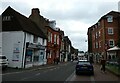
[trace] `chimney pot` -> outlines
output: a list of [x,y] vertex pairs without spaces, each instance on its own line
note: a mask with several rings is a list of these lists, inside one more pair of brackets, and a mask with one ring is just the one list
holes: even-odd
[[32,14],[34,15],[38,15],[37,14],[39,15],[40,12],[38,8],[33,8],[32,10]]

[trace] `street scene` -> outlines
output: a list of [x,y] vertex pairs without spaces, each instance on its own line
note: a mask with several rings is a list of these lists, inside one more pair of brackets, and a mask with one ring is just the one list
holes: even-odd
[[90,1],[86,0],[83,1],[79,0],[50,0],[52,1],[44,0],[33,0],[29,1],[25,0],[16,0],[18,1],[11,0],[7,1],[9,2],[3,0],[0,6],[0,80],[2,83],[13,82],[55,82],[69,83],[82,82],[94,83],[101,82],[107,82],[120,83],[120,0],[97,0],[99,1],[94,0]]

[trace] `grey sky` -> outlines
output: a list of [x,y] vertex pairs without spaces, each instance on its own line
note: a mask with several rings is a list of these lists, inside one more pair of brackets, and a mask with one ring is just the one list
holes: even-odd
[[118,11],[118,1],[120,0],[83,0],[85,1],[81,0],[2,0],[2,5],[0,5],[0,14],[9,6],[10,6],[15,9],[15,10],[28,17],[31,13],[31,9],[34,8],[39,8],[40,10],[40,14],[46,18],[50,19],[51,20],[56,20],[57,25],[55,25],[65,32],[65,35],[69,36],[69,37],[71,41],[73,46],[78,49],[80,50],[87,51],[87,42],[84,41],[87,40],[87,29],[94,24],[100,19],[100,17],[113,10],[114,11]]

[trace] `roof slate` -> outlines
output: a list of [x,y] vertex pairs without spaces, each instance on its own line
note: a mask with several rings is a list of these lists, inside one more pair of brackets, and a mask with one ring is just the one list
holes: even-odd
[[36,24],[28,18],[16,11],[12,8],[9,6],[2,14],[2,18],[4,18],[4,16],[10,16],[10,21],[2,21],[2,31],[22,31],[27,32],[40,37],[46,39],[47,38],[43,32],[42,33],[42,29],[41,31]]

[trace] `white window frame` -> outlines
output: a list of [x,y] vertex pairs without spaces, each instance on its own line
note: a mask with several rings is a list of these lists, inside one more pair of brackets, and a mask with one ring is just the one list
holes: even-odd
[[59,35],[57,35],[57,43],[59,46]]
[[113,28],[109,27],[108,29],[108,33],[109,35],[113,35],[114,33],[114,32]]
[[54,34],[54,44],[58,43],[56,42],[57,36],[58,35]]
[[113,16],[109,15],[108,17],[107,15],[107,22],[113,22]]
[[99,29],[99,38],[101,35],[101,31]]
[[99,41],[99,46],[101,49],[101,41]]
[[96,42],[96,48],[98,48],[98,42]]
[[[113,47],[115,44],[114,39],[110,39],[109,42],[109,47]],[[112,46],[110,42],[111,42],[112,40],[113,44]]]
[[11,21],[11,16],[3,16],[2,20],[5,21]]

